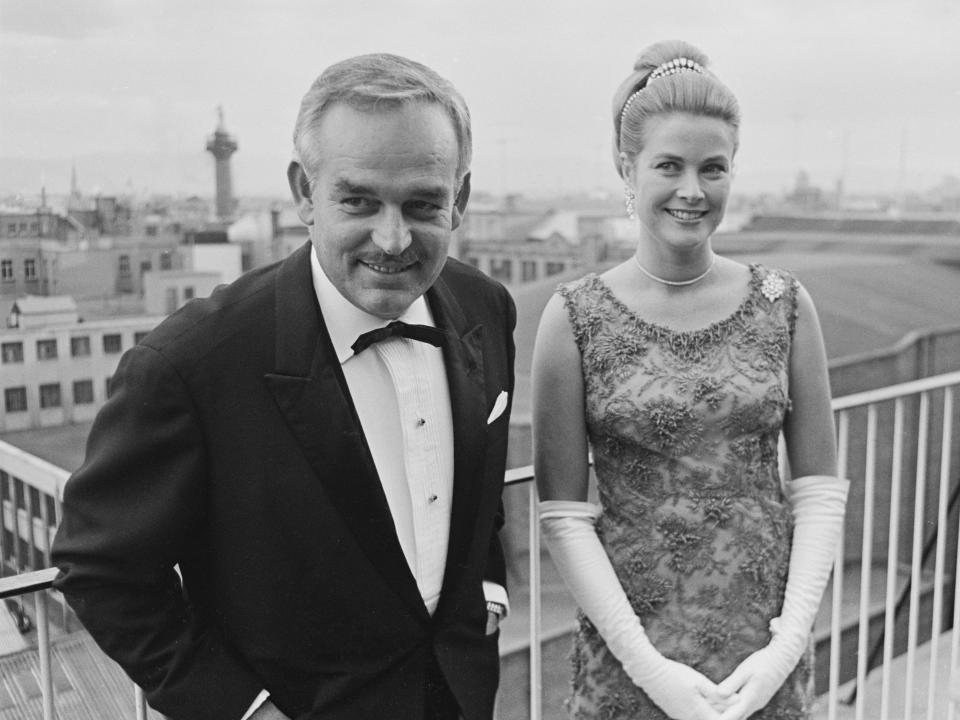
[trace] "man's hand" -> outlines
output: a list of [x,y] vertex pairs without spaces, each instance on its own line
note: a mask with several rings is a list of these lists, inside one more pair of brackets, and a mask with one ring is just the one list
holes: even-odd
[[276,707],[268,698],[247,720],[292,720],[279,710]]
[[494,634],[499,627],[500,617],[498,613],[492,611],[488,611],[488,615],[485,634],[488,636]]

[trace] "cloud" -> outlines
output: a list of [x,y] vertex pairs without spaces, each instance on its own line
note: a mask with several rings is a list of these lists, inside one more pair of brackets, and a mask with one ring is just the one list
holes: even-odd
[[[658,38],[682,37],[701,47],[716,62],[715,69],[739,97],[744,114],[740,183],[748,187],[752,175],[793,179],[801,160],[810,172],[832,179],[842,170],[886,165],[882,179],[897,179],[904,155],[908,169],[939,175],[956,165],[960,137],[950,126],[960,111],[960,95],[950,73],[960,60],[952,30],[960,13],[957,0],[819,0],[791,3],[750,0],[731,6],[709,0],[661,4],[655,14],[637,0],[456,0],[371,0],[347,6],[309,0],[0,0],[0,141],[4,154],[19,157],[71,157],[108,152],[200,153],[216,121],[215,108],[223,103],[228,128],[242,144],[236,160],[239,186],[252,189],[260,171],[272,178],[273,166],[250,162],[249,180],[243,180],[247,159],[286,153],[300,97],[323,66],[371,50],[395,52],[425,62],[457,85],[469,102],[474,121],[476,182],[493,188],[616,183],[610,156],[610,97],[640,49]],[[160,185],[147,161],[129,170],[138,184]]]
[[115,28],[123,22],[122,7],[118,0],[73,0],[69,3],[41,2],[34,0],[0,0],[0,34],[29,37],[69,40],[82,39]]

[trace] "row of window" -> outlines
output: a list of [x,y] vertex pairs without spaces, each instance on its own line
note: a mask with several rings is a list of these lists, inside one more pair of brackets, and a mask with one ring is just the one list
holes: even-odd
[[[13,259],[0,259],[0,282],[15,282],[14,263]],[[27,258],[23,260],[24,281],[33,281],[37,280],[37,267],[35,258]],[[129,277],[131,273],[131,260],[129,255],[119,255],[118,260],[118,272],[121,277]],[[170,270],[173,266],[173,260],[171,251],[165,251],[160,254],[160,270]],[[152,263],[147,260],[140,263],[140,274],[152,270]]]
[[[513,260],[508,258],[492,258],[489,263],[489,275],[498,281],[509,283],[513,281]],[[521,282],[531,282],[538,279],[538,261],[524,260],[520,262],[521,276]],[[567,266],[564,262],[548,261],[544,265],[544,278],[564,272]],[[479,260],[474,257],[468,257],[468,262],[476,267],[479,266]]]
[[[129,255],[123,254],[118,256],[118,274],[122,277],[129,277],[131,274],[131,259]],[[173,257],[171,251],[162,251],[159,256],[160,264],[160,270],[171,270],[173,267]],[[152,262],[149,260],[140,261],[140,271],[141,275],[148,271],[152,270]]]
[[[0,356],[3,364],[24,363],[23,349],[23,341],[12,341],[0,343]],[[52,360],[58,358],[58,344],[57,339],[36,340],[37,360]],[[70,352],[72,357],[85,357],[91,355],[91,344],[89,336],[76,336],[70,338]],[[102,335],[103,352],[108,355],[122,352],[122,337],[120,333]],[[134,334],[134,342],[138,343],[149,333],[142,331]]]
[[[4,388],[4,406],[7,413],[27,412],[28,408],[27,397],[27,388],[23,386]],[[46,409],[58,408],[62,406],[62,392],[60,383],[39,384],[40,402],[40,409]],[[88,405],[94,403],[94,393],[93,380],[76,380],[72,383],[73,395],[73,404],[78,405]],[[108,378],[105,385],[107,397],[110,393],[110,379]]]
[[7,234],[12,236],[18,234],[25,234],[29,231],[31,233],[36,233],[39,228],[38,224],[35,220],[30,222],[18,222],[7,222]]
[[[14,262],[10,259],[2,259],[0,262],[0,281],[7,282],[12,282],[15,280],[14,273]],[[32,258],[28,258],[23,261],[24,271],[24,280],[29,281],[35,281],[37,278],[36,259]]]

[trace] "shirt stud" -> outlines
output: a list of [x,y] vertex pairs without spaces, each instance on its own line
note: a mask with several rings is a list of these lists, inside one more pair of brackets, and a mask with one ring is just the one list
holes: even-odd
[[426,424],[426,420],[422,417],[417,419],[416,423],[417,427],[421,427],[425,425]]
[[438,496],[435,494],[431,494],[428,498],[428,502],[430,503],[434,503],[438,500]]

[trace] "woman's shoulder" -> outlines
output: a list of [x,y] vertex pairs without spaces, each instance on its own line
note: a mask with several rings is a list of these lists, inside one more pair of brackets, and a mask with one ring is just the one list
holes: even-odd
[[556,293],[566,298],[583,292],[594,286],[600,278],[596,272],[590,272],[575,279],[561,283],[556,286]]
[[599,328],[609,316],[610,298],[605,286],[597,272],[591,272],[579,278],[559,284],[544,311],[544,317],[553,322],[568,324],[579,344]]
[[578,278],[558,284],[554,295],[559,301],[570,312],[577,308],[581,308],[586,305],[593,305],[603,290],[603,283],[599,275],[595,272],[590,272]]

